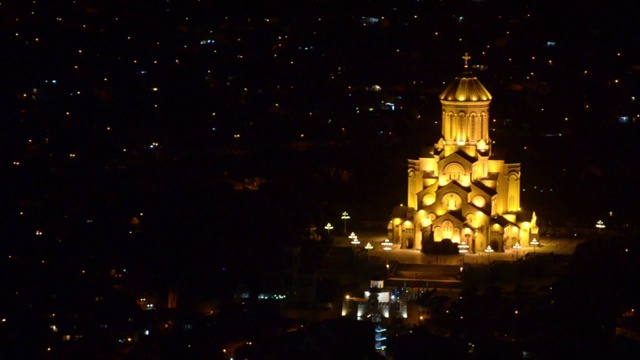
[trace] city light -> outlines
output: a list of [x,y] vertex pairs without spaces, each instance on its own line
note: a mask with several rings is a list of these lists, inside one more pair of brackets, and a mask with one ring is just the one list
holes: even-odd
[[389,270],[388,253],[391,249],[392,251],[392,246],[393,244],[388,240],[390,239],[385,239],[385,241],[381,243],[381,245],[385,251],[385,259],[387,271],[388,272]]
[[[479,339],[470,329],[502,329],[479,343],[479,355],[506,346],[522,357],[583,358],[608,347],[606,332],[632,338],[637,320],[633,308],[640,300],[633,292],[638,251],[634,184],[640,177],[631,160],[640,152],[633,135],[640,129],[640,66],[634,56],[634,6],[589,2],[573,14],[581,29],[573,32],[535,31],[545,24],[565,25],[568,10],[546,1],[526,8],[516,2],[473,1],[472,9],[458,1],[443,7],[421,0],[415,5],[362,2],[354,14],[337,1],[277,14],[267,8],[217,7],[206,1],[160,1],[157,6],[107,5],[105,1],[64,1],[60,6],[33,0],[19,7],[0,1],[7,38],[5,83],[7,121],[5,161],[5,244],[0,263],[19,277],[2,288],[7,305],[0,317],[0,328],[16,339],[30,339],[9,347],[7,358],[61,357],[98,348],[104,358],[162,348],[166,336],[179,338],[170,355],[177,359],[204,352],[229,360],[266,351],[273,358],[301,358],[305,349],[289,346],[298,339],[317,345],[335,337],[346,345],[313,348],[319,357],[369,358],[375,349],[414,358],[437,357],[439,352],[410,334],[421,323],[441,335],[466,334],[471,342]],[[222,319],[239,335],[198,344],[199,337]],[[372,324],[348,328],[320,321],[337,317],[341,302],[343,314]],[[536,336],[533,346],[520,335],[543,333],[555,325],[564,331],[558,336]],[[456,353],[474,352],[474,344],[455,340]],[[269,336],[260,341],[250,334],[260,329],[271,329]],[[586,266],[572,266],[575,251]],[[343,221],[343,234],[328,221]],[[496,282],[504,291],[483,291]],[[123,299],[139,307],[115,306]],[[484,296],[492,306],[475,306]],[[349,233],[349,212],[357,211]],[[35,322],[17,315],[36,314]],[[610,288],[625,296],[611,297]],[[542,215],[537,227],[535,210]]]
[[353,232],[351,234],[348,238],[352,240],[350,243],[355,246],[360,244],[360,241],[359,241],[357,236]]
[[372,244],[368,242],[365,246],[366,247],[364,247],[367,252],[367,259],[369,262],[369,251],[373,249],[374,247],[371,245]]
[[329,223],[326,224],[324,228],[326,229],[329,236],[330,236],[330,232],[334,227]]
[[462,272],[463,271],[464,261],[466,253],[468,253],[469,246],[466,242],[462,241],[458,246],[460,256],[461,254],[462,267],[460,267],[460,271]]
[[345,236],[347,232],[347,220],[351,219],[350,218],[350,214],[349,216],[348,212],[344,211],[342,214],[341,218],[344,222],[344,232]]
[[353,249],[354,253],[356,250],[356,246],[360,244],[360,242],[358,239],[357,235],[353,232],[347,237],[352,240],[351,241],[350,243],[352,244]]
[[487,253],[488,257],[488,263],[490,263],[490,253],[494,252],[495,251],[491,248],[490,244],[484,251]]
[[521,250],[522,246],[519,244],[521,243],[516,243],[511,247],[516,250],[516,259],[518,259],[518,252],[520,248]]
[[536,251],[536,247],[540,245],[539,241],[535,238],[533,238],[533,239],[530,243],[533,247],[534,251],[534,255]]

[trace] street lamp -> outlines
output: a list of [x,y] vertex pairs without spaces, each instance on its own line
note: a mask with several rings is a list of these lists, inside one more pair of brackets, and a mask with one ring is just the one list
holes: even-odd
[[484,251],[488,254],[488,263],[490,263],[490,253],[494,252],[495,251],[491,248],[490,244]]
[[602,220],[598,220],[596,224],[597,225],[595,225],[598,230],[599,233],[601,233],[602,229],[604,229],[606,227],[603,222]]
[[522,247],[519,243],[519,242],[515,244],[514,243],[513,248],[516,249],[516,259],[518,259],[518,250],[522,248]]
[[392,249],[392,245],[394,245],[388,240],[390,239],[385,239],[385,241],[381,243],[381,245],[385,251],[386,259],[386,264],[387,272],[389,271],[388,252]]
[[369,262],[369,251],[373,249],[373,247],[369,242],[364,246],[366,247],[364,247],[367,252],[367,258]]
[[349,238],[352,239],[351,243],[353,246],[353,250],[355,254],[355,252],[356,246],[360,244],[360,242],[354,232],[352,232],[350,236],[349,234]]
[[344,211],[342,214],[341,218],[344,222],[344,233],[346,236],[347,230],[347,220],[350,219],[348,212]]
[[463,241],[458,245],[459,253],[461,255],[462,261],[462,266],[464,266],[464,262],[465,254],[468,253],[469,245],[465,244],[467,243]]
[[540,245],[539,241],[535,238],[533,238],[533,240],[529,243],[533,246],[534,250],[534,255],[536,251],[536,247]]
[[326,223],[328,224],[324,227],[327,231],[329,236],[330,236],[330,231],[334,228],[330,223]]

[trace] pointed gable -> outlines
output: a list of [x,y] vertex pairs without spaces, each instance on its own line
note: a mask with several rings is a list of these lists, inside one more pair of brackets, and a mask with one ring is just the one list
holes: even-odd
[[472,194],[473,193],[479,193],[489,197],[489,198],[497,194],[496,190],[490,187],[479,181],[475,181],[470,184]]
[[437,197],[439,198],[444,194],[452,192],[455,192],[462,196],[466,198],[466,195],[471,191],[471,187],[465,187],[456,181],[452,181],[446,185],[442,186],[436,190]]
[[471,165],[477,161],[477,158],[470,156],[462,150],[458,150],[450,155],[438,161],[438,165],[441,170],[447,165],[452,162],[456,162],[461,164],[467,169],[471,170]]
[[454,223],[455,226],[462,227],[466,220],[462,215],[460,211],[452,211],[447,213],[446,213],[438,217],[433,221],[433,225],[436,226],[441,226],[444,221],[448,220]]

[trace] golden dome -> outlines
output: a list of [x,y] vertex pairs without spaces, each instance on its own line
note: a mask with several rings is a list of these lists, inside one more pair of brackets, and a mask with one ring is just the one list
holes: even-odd
[[450,101],[471,102],[480,101],[490,101],[492,98],[490,94],[475,76],[470,71],[466,70],[461,77],[456,77],[452,83],[441,93],[440,98],[441,100]]

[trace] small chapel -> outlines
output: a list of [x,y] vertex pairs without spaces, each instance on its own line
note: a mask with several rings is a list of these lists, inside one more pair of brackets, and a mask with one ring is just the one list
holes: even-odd
[[470,56],[465,53],[463,74],[455,78],[439,96],[442,108],[441,137],[434,145],[424,149],[419,159],[408,159],[408,186],[407,203],[393,209],[388,228],[388,237],[405,249],[413,249],[428,252],[444,241],[463,246],[471,253],[487,251],[504,251],[514,246],[530,246],[530,240],[536,239],[538,230],[535,214],[523,212],[520,205],[521,164],[505,162],[504,153],[495,148],[490,136],[489,108],[492,96],[471,71],[468,63]]

